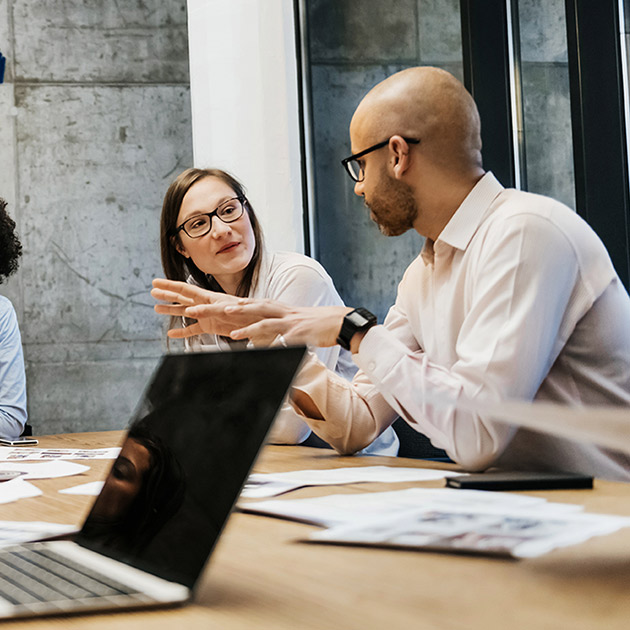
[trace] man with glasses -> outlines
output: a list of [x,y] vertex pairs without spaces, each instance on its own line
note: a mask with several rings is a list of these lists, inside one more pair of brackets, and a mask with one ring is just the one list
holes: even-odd
[[237,339],[248,338],[259,344],[281,341],[326,346],[339,344],[350,349],[360,370],[352,383],[344,383],[312,359],[304,366],[292,388],[291,401],[312,429],[341,452],[356,452],[400,416],[466,469],[477,470],[492,466],[573,471],[619,480],[630,480],[630,457],[589,444],[583,444],[494,422],[476,410],[507,399],[556,401],[565,404],[630,405],[630,299],[613,268],[603,244],[585,222],[561,203],[538,195],[506,189],[482,166],[479,116],[474,102],[458,79],[438,68],[411,68],[391,76],[371,90],[357,108],[349,127],[353,154],[342,162],[382,233],[393,237],[413,228],[426,239],[421,253],[409,266],[399,286],[397,299],[381,326],[365,308],[290,308],[279,303],[249,301],[225,306],[217,296],[159,282],[163,298],[177,303],[201,330],[219,329]]

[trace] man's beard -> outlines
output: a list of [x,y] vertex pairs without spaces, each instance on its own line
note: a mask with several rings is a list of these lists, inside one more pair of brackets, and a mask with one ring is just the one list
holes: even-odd
[[378,185],[378,191],[373,194],[370,201],[365,200],[365,205],[369,208],[382,234],[389,236],[398,236],[412,228],[418,213],[418,208],[410,186],[396,180],[384,172]]

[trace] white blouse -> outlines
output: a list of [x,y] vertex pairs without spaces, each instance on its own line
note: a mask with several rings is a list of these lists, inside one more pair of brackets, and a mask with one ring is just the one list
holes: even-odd
[[[260,299],[271,299],[297,306],[328,306],[343,305],[343,301],[338,294],[330,277],[320,263],[306,256],[292,252],[277,252],[271,253],[264,251],[257,280],[248,297]],[[277,444],[299,444],[309,437],[311,430],[289,403],[285,403],[276,419],[270,435],[270,442]],[[347,380],[351,380],[357,369],[349,352],[337,346],[326,348],[308,348],[325,366]],[[385,455],[397,455],[400,441],[391,427],[362,450],[362,454]],[[186,348],[192,351],[207,351],[226,350],[230,348],[229,342],[219,336],[205,334],[186,339]]]

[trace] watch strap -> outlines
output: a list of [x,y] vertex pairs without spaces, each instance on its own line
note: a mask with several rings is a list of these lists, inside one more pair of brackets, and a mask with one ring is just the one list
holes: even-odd
[[365,308],[359,307],[348,313],[345,316],[337,339],[337,343],[346,350],[350,350],[350,343],[353,336],[358,332],[362,332],[367,330],[377,324],[377,317]]

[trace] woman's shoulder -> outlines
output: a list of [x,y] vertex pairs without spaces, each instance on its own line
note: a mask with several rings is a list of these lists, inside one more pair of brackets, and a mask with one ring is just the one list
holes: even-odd
[[251,293],[249,297],[268,298],[303,305],[338,304],[342,303],[331,278],[320,263],[304,255],[293,252],[275,252],[269,254],[265,265],[259,278],[255,291]]
[[292,272],[305,274],[309,276],[315,274],[329,281],[330,277],[322,265],[314,259],[300,253],[283,251],[270,253],[270,259],[269,270],[271,274]]

